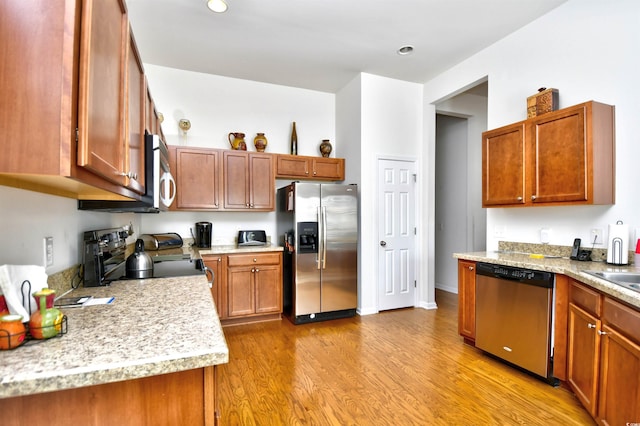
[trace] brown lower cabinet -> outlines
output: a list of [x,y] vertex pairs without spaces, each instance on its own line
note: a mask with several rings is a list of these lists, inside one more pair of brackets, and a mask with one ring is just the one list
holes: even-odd
[[569,323],[568,382],[580,401],[594,418],[602,425],[623,425],[640,421],[640,340],[640,312],[594,290],[574,281],[571,286],[571,293],[569,309]]
[[[588,412],[602,425],[623,425],[640,421],[640,311],[604,294],[565,275],[557,274],[555,292],[554,359],[554,377],[566,381]],[[466,343],[475,345],[475,261],[458,259],[458,331]]]
[[217,405],[215,382],[216,366],[210,366],[185,371],[136,379],[32,395],[0,399],[1,422],[4,426],[45,424],[53,426],[60,425],[132,425],[215,425],[219,416]]
[[464,337],[467,343],[474,345],[475,339],[475,297],[476,291],[475,287],[476,281],[476,262],[463,260],[458,260],[458,295],[459,299],[458,312],[458,331],[460,335]]
[[282,252],[277,252],[258,252],[238,254],[212,255],[202,255],[203,260],[206,266],[214,271],[214,285],[212,291],[222,325],[282,318]]

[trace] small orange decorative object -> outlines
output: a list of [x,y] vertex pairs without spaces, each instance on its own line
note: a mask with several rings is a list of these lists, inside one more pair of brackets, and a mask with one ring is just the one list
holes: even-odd
[[24,342],[26,331],[24,324],[22,322],[22,316],[18,315],[5,315],[0,318],[0,349],[3,350],[12,349],[18,347]]
[[29,323],[29,330],[32,337],[36,339],[46,339],[57,336],[62,330],[63,315],[58,308],[53,308],[53,304],[56,291],[46,288],[34,293],[33,295],[40,309],[32,313]]
[[257,133],[257,135],[254,139],[254,144],[257,152],[264,152],[268,143],[268,141],[264,134],[265,133]]

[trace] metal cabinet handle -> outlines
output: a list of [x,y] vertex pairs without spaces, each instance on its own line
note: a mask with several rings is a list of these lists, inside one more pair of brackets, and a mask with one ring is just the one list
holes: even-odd
[[119,172],[118,175],[121,176],[126,177],[133,180],[137,180],[137,173],[135,173],[130,171],[128,172]]
[[596,328],[596,325],[589,323],[588,324],[588,328]]
[[385,247],[387,243],[384,241],[380,241],[380,246]]
[[600,330],[597,330],[597,333],[600,335],[605,335],[608,333]]
[[204,270],[206,276],[209,277],[210,275],[209,283],[209,287],[212,288],[213,288],[214,282],[214,278],[215,280],[214,274],[212,270],[206,266],[203,266],[203,270]]

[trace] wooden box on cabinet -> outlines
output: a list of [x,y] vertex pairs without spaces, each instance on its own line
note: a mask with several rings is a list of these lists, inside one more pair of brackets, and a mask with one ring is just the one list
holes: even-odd
[[475,346],[475,328],[476,280],[476,262],[459,259],[458,262],[458,331],[460,335],[464,337],[465,342]]
[[615,152],[614,107],[591,101],[483,133],[482,165],[483,207],[503,207],[544,205],[613,204],[615,200]]
[[321,180],[340,181],[344,180],[344,159],[338,158],[315,157],[278,154],[276,160],[276,178],[305,179]]
[[19,0],[3,0],[0,18],[0,65],[4,71],[0,91],[7,102],[0,102],[0,138],[4,141],[3,154],[0,158],[0,183],[21,188],[81,199],[114,199],[139,198],[144,180],[137,181],[132,177],[141,175],[137,169],[141,164],[137,139],[141,128],[139,109],[144,107],[139,98],[144,83],[140,78],[142,67],[130,30],[124,0],[108,0],[97,2],[66,0],[51,2],[45,10],[34,13],[32,3]]

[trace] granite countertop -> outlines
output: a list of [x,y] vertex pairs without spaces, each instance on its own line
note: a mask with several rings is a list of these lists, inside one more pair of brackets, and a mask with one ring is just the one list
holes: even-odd
[[623,271],[640,272],[640,268],[633,265],[621,266],[615,266],[599,261],[584,262],[571,260],[565,257],[555,257],[533,258],[527,253],[519,253],[499,251],[483,252],[453,253],[453,258],[511,266],[556,273],[566,275],[577,280],[602,292],[625,302],[640,309],[640,293],[610,282],[582,272],[583,270],[619,272]]
[[228,349],[206,278],[202,276],[116,281],[107,287],[79,288],[66,296],[116,297],[113,304],[61,309],[67,317],[67,334],[46,340],[33,340],[15,349],[0,352],[0,398],[67,389],[139,378],[227,363],[229,358]]
[[239,247],[234,244],[218,245],[214,245],[209,248],[198,248],[187,243],[185,243],[181,248],[158,250],[147,250],[146,253],[153,257],[155,256],[174,255],[188,255],[193,259],[199,259],[203,255],[232,254],[236,254],[262,252],[282,251],[285,249],[280,246],[268,243],[263,246],[247,246]]

